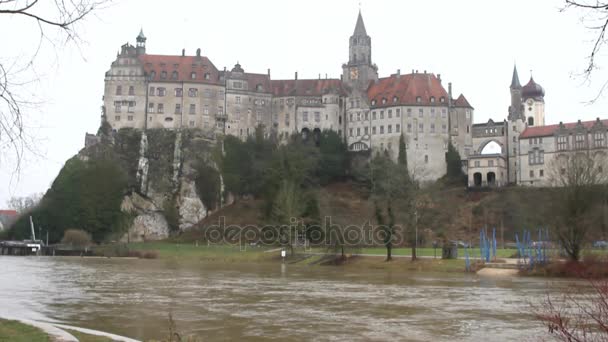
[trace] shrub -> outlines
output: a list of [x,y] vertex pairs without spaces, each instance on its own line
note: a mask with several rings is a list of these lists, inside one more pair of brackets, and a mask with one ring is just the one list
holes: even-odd
[[64,233],[61,243],[73,246],[73,247],[84,248],[88,247],[92,245],[92,239],[90,234],[85,231],[76,229],[67,229]]

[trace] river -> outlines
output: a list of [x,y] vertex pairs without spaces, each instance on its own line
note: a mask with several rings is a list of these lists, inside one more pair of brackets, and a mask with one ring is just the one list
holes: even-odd
[[[546,292],[547,280],[538,278],[486,278],[475,275],[418,273],[381,270],[347,270],[332,266],[295,266],[276,264],[186,264],[163,260],[39,257],[4,257],[0,258],[0,315],[58,322],[101,330],[143,340],[165,338],[168,331],[168,314],[172,314],[178,331],[184,335],[197,335],[205,340],[250,339],[272,338],[284,341],[316,340],[321,341],[343,340],[466,341],[511,341],[536,340],[544,335],[544,329],[528,315],[530,302],[543,297]],[[552,282],[552,287],[565,288],[566,282]]]

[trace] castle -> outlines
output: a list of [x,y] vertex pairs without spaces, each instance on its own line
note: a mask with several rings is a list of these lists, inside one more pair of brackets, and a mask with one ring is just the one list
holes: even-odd
[[[522,88],[515,68],[511,85],[511,104],[506,121],[473,125],[474,109],[463,94],[453,97],[451,82],[445,90],[441,75],[414,70],[410,73],[397,72],[387,77],[379,77],[377,67],[372,61],[371,37],[367,33],[360,11],[353,34],[349,39],[348,61],[343,66],[341,79],[298,79],[297,71],[291,80],[273,80],[268,69],[266,74],[246,72],[238,62],[231,70],[220,70],[198,49],[195,56],[187,56],[184,50],[176,56],[146,54],[146,38],[141,30],[136,39],[136,45],[124,44],[105,76],[103,116],[114,130],[129,127],[143,130],[156,128],[175,129],[197,128],[214,135],[227,134],[246,139],[260,125],[266,133],[284,138],[294,133],[315,134],[327,129],[336,131],[346,142],[350,151],[387,152],[392,158],[397,159],[399,138],[403,134],[405,138],[409,172],[420,181],[434,181],[446,173],[445,155],[450,142],[461,155],[470,187],[499,186],[510,184],[543,185],[545,155],[552,155],[571,147],[581,148],[578,135],[585,133],[585,148],[606,148],[605,134],[608,121],[603,121],[545,126],[544,89],[532,80]],[[569,141],[564,145],[562,134]]]

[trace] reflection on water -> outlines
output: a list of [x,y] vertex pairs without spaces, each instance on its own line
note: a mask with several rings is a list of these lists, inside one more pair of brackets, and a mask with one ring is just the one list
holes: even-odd
[[530,278],[497,279],[458,274],[434,274],[365,270],[357,273],[336,267],[307,267],[275,264],[182,264],[161,260],[100,259],[26,257],[0,257],[0,314],[26,318],[56,321],[143,339],[166,337],[168,312],[172,312],[179,331],[186,334],[195,334],[209,340],[268,337],[284,340],[349,340],[474,341],[490,339],[496,341],[533,339],[544,330],[526,314],[529,300],[544,295],[546,280]]

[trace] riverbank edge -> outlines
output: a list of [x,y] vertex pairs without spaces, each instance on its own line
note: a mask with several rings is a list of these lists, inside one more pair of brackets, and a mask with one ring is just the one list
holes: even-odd
[[0,320],[7,321],[14,321],[27,326],[35,328],[40,330],[49,337],[49,341],[56,342],[80,342],[77,338],[66,330],[73,330],[88,335],[107,338],[117,342],[141,342],[141,341],[123,336],[113,334],[96,330],[72,326],[63,324],[38,321],[8,316],[0,315]]

